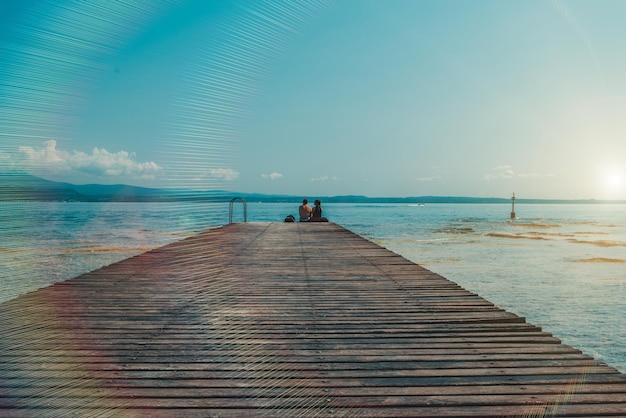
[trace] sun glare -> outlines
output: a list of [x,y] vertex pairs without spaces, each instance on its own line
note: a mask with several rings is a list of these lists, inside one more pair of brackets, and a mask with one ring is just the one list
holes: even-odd
[[618,173],[614,173],[608,176],[607,177],[607,184],[609,188],[618,188],[623,184],[623,180],[622,176]]
[[605,190],[610,194],[614,196],[618,195],[622,195],[626,186],[626,178],[624,170],[612,169],[605,172],[603,183]]

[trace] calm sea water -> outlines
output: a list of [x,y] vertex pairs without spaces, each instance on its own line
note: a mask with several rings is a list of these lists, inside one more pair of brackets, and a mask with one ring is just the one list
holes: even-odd
[[[329,204],[324,206],[324,214],[331,220],[451,280],[552,333],[563,341],[619,369],[626,373],[626,205],[516,205],[517,220],[510,221],[510,205],[450,204],[417,205],[395,204]],[[33,203],[3,202],[0,208],[0,302],[98,268],[228,222],[228,204],[172,203]],[[281,221],[289,214],[296,214],[298,204],[248,202],[248,221]],[[233,221],[243,221],[242,205],[236,203]]]

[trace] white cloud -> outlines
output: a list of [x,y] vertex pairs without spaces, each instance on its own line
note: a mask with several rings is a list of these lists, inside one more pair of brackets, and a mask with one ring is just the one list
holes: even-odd
[[428,182],[433,181],[440,178],[439,176],[432,176],[430,177],[424,177],[416,178],[416,181],[423,182]]
[[554,174],[552,173],[547,173],[543,174],[539,173],[522,173],[518,174],[519,179],[520,178],[530,178],[549,177],[554,177]]
[[273,172],[269,174],[261,174],[261,177],[264,179],[274,180],[282,178],[284,176],[280,173],[276,172]]
[[487,174],[482,178],[487,181],[501,179],[508,179],[519,178],[526,179],[531,178],[552,177],[555,175],[551,173],[547,173],[543,174],[534,172],[530,173],[515,173],[512,166],[506,165],[501,165],[493,168],[491,173]]
[[229,168],[216,168],[214,169],[210,169],[209,172],[210,177],[222,180],[233,181],[239,178],[239,172]]
[[491,173],[485,175],[482,179],[489,181],[489,180],[504,179],[509,179],[513,178],[515,174],[512,166],[505,165],[501,165],[493,168]]
[[112,153],[103,148],[93,148],[91,155],[80,151],[70,152],[58,149],[56,140],[50,140],[43,143],[43,147],[38,149],[28,146],[19,146],[21,164],[25,169],[38,172],[67,173],[74,171],[104,177],[115,177],[126,176],[132,178],[152,178],[162,169],[155,162],[139,162],[133,160],[135,154],[124,151]]
[[321,176],[322,177],[312,178],[308,181],[313,182],[319,182],[336,181],[341,180],[337,177]]

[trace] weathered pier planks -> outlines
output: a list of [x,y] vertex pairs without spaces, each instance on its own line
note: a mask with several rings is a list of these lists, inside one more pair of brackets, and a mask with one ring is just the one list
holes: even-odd
[[332,223],[255,223],[228,225],[146,253],[38,291],[0,305],[0,416],[284,416],[375,417],[434,416],[626,416],[626,376],[564,344],[553,336],[439,276]]

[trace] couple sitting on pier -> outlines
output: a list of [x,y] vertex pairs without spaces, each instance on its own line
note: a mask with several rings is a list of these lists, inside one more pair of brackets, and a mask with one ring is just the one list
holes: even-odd
[[321,200],[315,200],[313,209],[308,204],[308,200],[304,198],[302,204],[299,209],[300,222],[329,222],[325,217],[322,216]]

